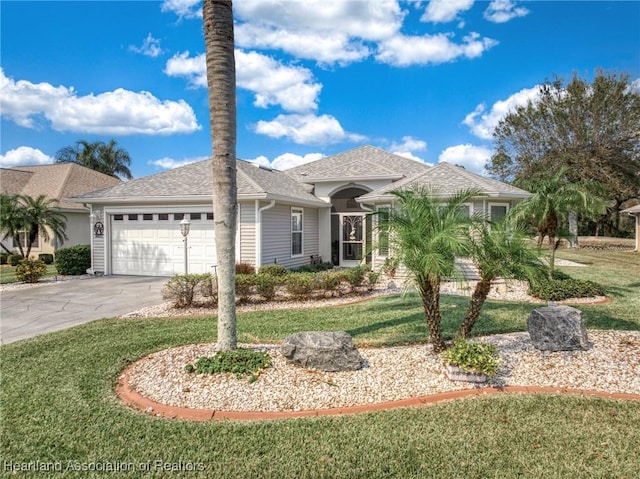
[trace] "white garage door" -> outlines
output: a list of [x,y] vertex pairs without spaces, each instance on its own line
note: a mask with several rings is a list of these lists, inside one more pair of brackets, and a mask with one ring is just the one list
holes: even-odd
[[185,215],[191,222],[188,238],[188,255],[189,273],[212,273],[212,266],[216,264],[214,225],[211,213],[188,213],[184,214],[168,213],[131,213],[111,215],[111,269],[113,274],[133,275],[168,276],[176,274],[184,274],[184,242],[180,230],[180,222]]

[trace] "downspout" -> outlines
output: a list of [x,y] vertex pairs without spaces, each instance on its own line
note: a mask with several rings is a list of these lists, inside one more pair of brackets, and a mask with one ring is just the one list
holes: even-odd
[[[91,264],[90,269],[86,271],[88,274],[93,275],[95,274],[94,265],[94,235],[93,233],[95,221],[95,217],[93,211],[93,206],[92,203],[89,207],[90,211],[89,220],[90,218],[90,256]],[[82,205],[86,207],[89,206],[85,203]]]
[[256,263],[255,266],[256,270],[258,270],[262,264],[262,212],[271,208],[275,206],[276,201],[272,199],[269,204],[262,207],[259,206],[260,204],[259,200],[255,200],[256,221],[255,222],[255,234],[256,238],[255,245],[256,243],[255,258]]

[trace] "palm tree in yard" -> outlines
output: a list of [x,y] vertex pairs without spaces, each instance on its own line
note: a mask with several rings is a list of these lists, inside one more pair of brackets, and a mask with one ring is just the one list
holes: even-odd
[[480,279],[475,286],[466,314],[458,332],[458,336],[465,338],[469,335],[479,316],[482,307],[490,291],[492,281],[498,277],[506,279],[516,278],[521,279],[532,279],[536,274],[544,269],[538,258],[538,253],[529,245],[523,232],[510,225],[503,220],[493,224],[479,223],[471,230],[472,242],[471,257],[480,275]]
[[[20,234],[24,229],[24,224],[22,220],[22,206],[18,200],[18,196],[14,195],[0,194],[0,233],[3,238],[10,238],[21,247],[20,242]],[[10,254],[13,253],[4,243],[0,243],[4,251]],[[20,254],[24,257],[22,249]]]
[[100,141],[90,142],[84,140],[80,140],[76,142],[75,146],[68,146],[61,149],[56,153],[56,163],[75,163],[113,177],[128,179],[132,179],[133,176],[129,168],[131,164],[131,159],[126,149],[117,146],[116,140],[111,139],[108,144]]
[[206,62],[211,132],[213,147],[213,203],[218,274],[218,338],[217,345],[219,350],[229,350],[237,348],[236,312],[235,305],[235,246],[237,203],[236,180],[236,80],[235,69],[233,12],[231,0],[204,0],[203,9],[203,18],[205,38]]
[[467,214],[465,204],[479,193],[472,190],[465,190],[445,199],[437,197],[437,192],[422,189],[395,191],[394,207],[385,215],[381,215],[378,228],[393,241],[394,255],[409,272],[420,295],[434,353],[442,352],[445,348],[441,327],[442,318],[440,311],[440,285],[442,278],[456,276],[455,257],[467,257],[471,251],[471,243],[468,229],[476,220]]

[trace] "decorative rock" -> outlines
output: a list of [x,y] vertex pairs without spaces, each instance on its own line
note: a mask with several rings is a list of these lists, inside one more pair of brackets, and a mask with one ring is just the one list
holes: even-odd
[[535,348],[539,350],[554,351],[587,350],[589,346],[586,330],[580,310],[567,306],[551,305],[533,310],[526,322],[531,340]]
[[281,353],[289,362],[303,367],[316,369],[327,372],[350,371],[361,369],[364,361],[354,344],[350,335],[343,331],[334,332],[301,332],[286,337],[281,348]]

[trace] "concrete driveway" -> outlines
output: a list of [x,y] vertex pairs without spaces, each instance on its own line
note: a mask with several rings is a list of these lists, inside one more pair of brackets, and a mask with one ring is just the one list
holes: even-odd
[[119,316],[141,308],[162,303],[161,289],[169,278],[163,277],[129,276],[105,276],[92,278],[66,281],[27,288],[10,290],[0,292],[0,343],[5,344],[49,332],[67,328],[101,318]]

